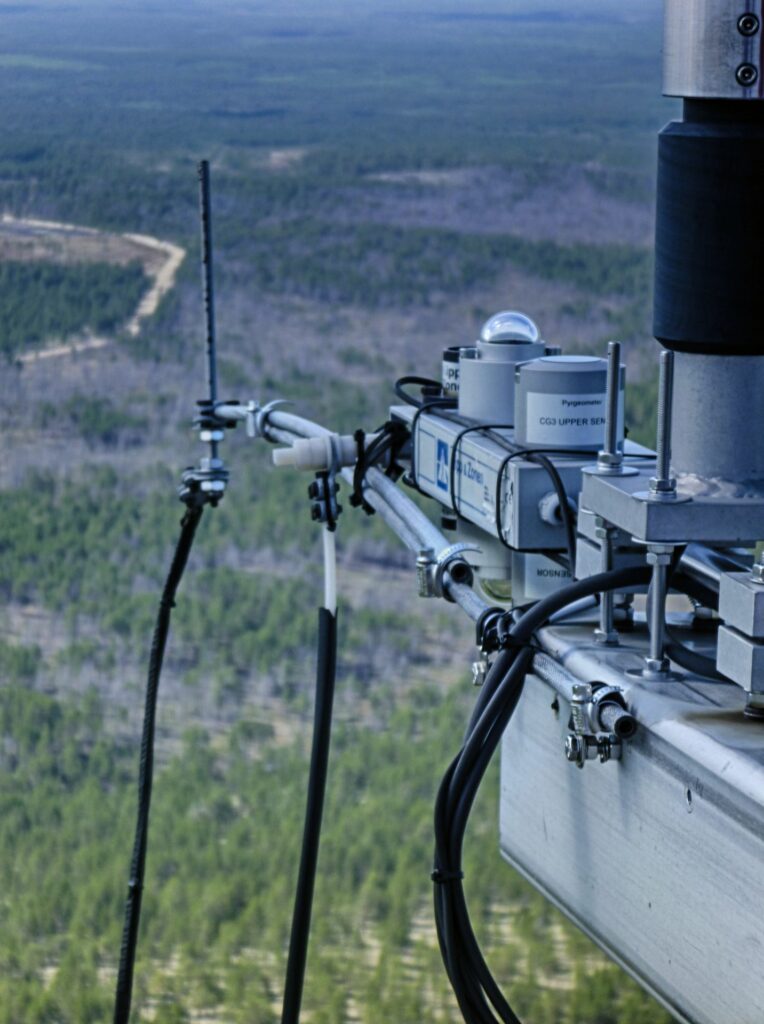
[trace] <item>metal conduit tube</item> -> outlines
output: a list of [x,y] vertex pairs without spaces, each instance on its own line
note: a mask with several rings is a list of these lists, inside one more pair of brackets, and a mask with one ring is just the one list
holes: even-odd
[[416,534],[421,542],[420,547],[432,549],[436,554],[450,546],[450,542],[432,523],[413,501],[400,491],[396,485],[378,469],[372,467],[367,471],[366,480],[369,487],[379,495]]
[[[364,487],[364,493],[365,497],[389,527],[409,550],[417,554],[421,548],[420,540],[415,533],[407,524],[390,506],[380,495],[373,491],[368,487]],[[347,469],[342,472],[343,477],[352,487],[353,481],[353,470]]]
[[[532,672],[553,688],[569,704],[573,696],[573,685],[582,682],[573,676],[550,656],[543,652],[537,652],[534,656],[532,664]],[[603,731],[612,732],[621,737],[633,736],[636,726],[636,721],[631,713],[614,703],[606,703],[598,711],[598,724]],[[543,644],[543,629],[538,633],[539,641]]]
[[[375,467],[370,467],[364,482],[364,492],[367,499],[408,549],[416,553],[425,548],[431,548],[436,554],[449,547],[449,541],[430,521],[412,501],[401,492],[391,480]],[[268,439],[290,445],[297,437],[324,436],[330,432],[315,423],[293,415],[275,410],[269,414],[265,430]],[[444,586],[451,598],[474,622],[490,607],[467,584],[454,582],[446,573]],[[343,470],[343,478],[352,484],[352,470]]]
[[[364,490],[366,498],[384,520],[389,527],[399,538],[408,549],[416,553],[422,548],[423,544],[418,536],[378,493],[374,491],[367,485]],[[270,423],[266,427],[267,440],[289,445],[306,434],[298,434],[276,427]],[[342,478],[352,486],[353,480],[352,470],[346,469],[342,471]],[[447,546],[446,538],[443,538],[443,547]]]
[[[375,467],[371,467],[366,474],[365,483],[369,489],[378,494],[419,539],[419,548],[430,548],[436,553],[449,546],[449,542],[420,509],[396,487],[394,483]],[[268,414],[265,432],[270,439],[290,444],[295,437],[318,437],[325,436],[331,432],[310,421],[279,410],[274,410]],[[284,431],[293,436],[285,438]]]
[[[365,492],[366,497],[390,527],[410,550],[417,552],[424,548],[431,548],[436,554],[449,546],[449,541],[426,517],[412,501],[399,491],[393,482],[373,466],[367,474]],[[446,572],[444,580],[444,588],[450,597],[473,621],[477,621],[490,605],[481,599],[468,584],[454,582]]]
[[287,413],[279,409],[274,409],[267,414],[266,429],[270,434],[269,427],[274,426],[301,438],[320,437],[328,435],[332,432],[313,422],[293,414]]
[[[573,676],[550,656],[541,650],[534,655],[532,666],[532,671],[548,684],[564,699],[570,703],[573,696],[573,688],[574,684],[582,682]],[[543,646],[543,629],[537,634]]]
[[466,614],[471,620],[476,621],[491,607],[477,595],[470,586],[464,583],[457,583],[450,579],[447,574],[443,585],[451,598]]
[[[416,553],[426,546],[422,538],[396,509],[381,494],[374,490],[369,482],[365,481],[364,492],[367,499],[407,548]],[[290,417],[291,422],[298,421],[303,427],[316,429],[312,433],[302,432],[298,434],[289,429],[283,429],[269,422],[277,417],[275,413],[270,416],[265,431],[268,440],[290,445],[296,440],[308,436],[321,436],[318,431],[325,435],[329,432],[307,420],[301,420],[297,417]],[[417,508],[379,471],[374,471],[399,495],[403,502],[407,502],[415,509]],[[352,470],[346,469],[342,471],[342,478],[352,486],[353,480]],[[439,534],[438,551],[448,546],[446,538]],[[398,506],[405,512],[405,506]]]

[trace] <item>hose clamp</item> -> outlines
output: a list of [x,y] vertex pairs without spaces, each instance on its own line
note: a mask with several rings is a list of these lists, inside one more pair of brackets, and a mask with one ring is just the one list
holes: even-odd
[[565,754],[567,759],[582,769],[586,761],[598,758],[603,763],[621,758],[623,745],[618,731],[612,732],[600,718],[605,707],[615,705],[627,713],[627,704],[622,690],[618,686],[596,683],[574,683],[570,705],[571,711],[568,734],[565,743]]
[[292,403],[286,400],[276,399],[268,403],[262,407],[257,407],[256,403],[250,403],[253,408],[248,408],[247,431],[248,435],[252,437],[266,437],[265,430],[267,426],[268,418],[273,411],[278,408]]
[[473,569],[463,556],[466,551],[472,550],[476,551],[480,550],[476,545],[464,543],[456,543],[447,547],[437,554],[430,548],[421,549],[417,558],[417,570],[418,592],[420,597],[442,597],[449,601],[453,601],[448,592],[445,576],[447,572],[453,582],[463,583],[471,587],[473,580]]
[[453,598],[449,594],[445,582],[446,572],[453,582],[471,586],[474,578],[473,570],[463,555],[468,551],[479,551],[480,549],[477,545],[465,543],[456,543],[447,547],[437,555],[434,567],[434,586],[436,596],[443,597],[447,600],[453,602]]

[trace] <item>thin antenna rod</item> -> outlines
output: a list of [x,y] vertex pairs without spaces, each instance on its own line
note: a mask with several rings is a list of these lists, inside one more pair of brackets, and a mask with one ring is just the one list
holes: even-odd
[[200,189],[201,239],[202,247],[202,281],[206,323],[206,347],[208,367],[209,397],[213,407],[217,400],[216,336],[215,329],[214,294],[212,248],[211,225],[209,162],[203,159],[198,166]]

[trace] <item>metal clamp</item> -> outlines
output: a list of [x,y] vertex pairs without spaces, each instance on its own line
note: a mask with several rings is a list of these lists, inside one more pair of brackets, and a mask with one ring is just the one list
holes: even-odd
[[270,413],[279,407],[291,404],[288,400],[276,399],[261,407],[257,407],[257,403],[249,403],[255,406],[251,411],[251,433],[250,430],[250,421],[249,416],[247,422],[247,432],[250,437],[261,437],[265,438],[265,430]]
[[324,524],[332,532],[336,529],[337,521],[343,507],[337,503],[338,486],[333,473],[322,471],[316,474],[316,479],[308,486],[308,496],[311,502],[311,517],[313,521]]
[[229,477],[229,473],[225,467],[222,459],[215,457],[205,457],[200,460],[199,467],[189,467],[183,472],[178,493],[180,500],[189,506],[196,505],[211,504],[214,508],[223,497]]
[[478,545],[463,543],[457,543],[449,546],[435,556],[433,549],[422,549],[417,558],[417,576],[419,597],[442,597],[450,601],[454,600],[449,596],[445,581],[446,572],[455,583],[471,585],[473,581],[473,569],[463,557],[464,552],[471,550],[480,551]]
[[247,436],[253,439],[257,437],[257,416],[260,411],[258,403],[251,399],[246,405],[245,426]]
[[338,518],[342,511],[342,507],[337,501],[337,496],[339,489],[336,476],[342,464],[338,435],[333,433],[323,436],[326,448],[326,463],[328,468],[317,472],[314,480],[308,488],[308,495],[311,501],[311,516],[312,520],[326,525],[327,529],[332,533],[336,528]]
[[486,679],[491,667],[491,661],[486,657],[481,657],[480,659],[472,663],[471,670],[473,687],[482,687]]
[[570,701],[571,711],[569,726],[570,730],[565,741],[565,757],[579,768],[583,768],[587,760],[599,759],[602,764],[612,759],[621,760],[624,740],[633,736],[637,727],[636,719],[629,713],[623,693],[619,687],[603,684],[575,683]]

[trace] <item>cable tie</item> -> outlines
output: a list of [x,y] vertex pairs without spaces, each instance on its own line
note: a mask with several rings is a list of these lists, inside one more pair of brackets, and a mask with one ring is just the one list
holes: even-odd
[[464,873],[462,870],[452,871],[445,871],[436,867],[431,873],[430,878],[436,884],[441,885],[450,884],[456,881],[460,881],[464,879]]
[[[508,620],[507,616],[505,616],[497,622],[496,629],[498,644],[501,649],[518,651],[529,648],[535,649],[537,645],[532,637],[526,640],[524,640],[512,634],[511,630],[514,623]],[[517,610],[513,609],[512,614]]]
[[396,464],[403,448],[409,439],[410,435],[408,429],[402,422],[390,419],[384,425],[384,431],[389,434],[392,440],[390,448],[388,467],[385,470],[385,475],[393,480],[397,480],[401,472],[401,468]]
[[353,478],[353,492],[350,497],[350,504],[354,507],[360,507],[368,515],[373,515],[376,511],[365,498],[363,492],[363,478],[366,468],[364,460],[366,452],[365,433],[360,427],[353,435],[356,445],[357,455]]
[[515,650],[517,651],[534,646],[533,645],[530,640],[526,641],[513,636],[509,632],[500,637],[499,642],[502,649],[507,650]]
[[489,653],[497,648],[498,634],[501,620],[505,612],[504,608],[493,606],[488,608],[481,614],[476,623],[476,643],[479,648]]

